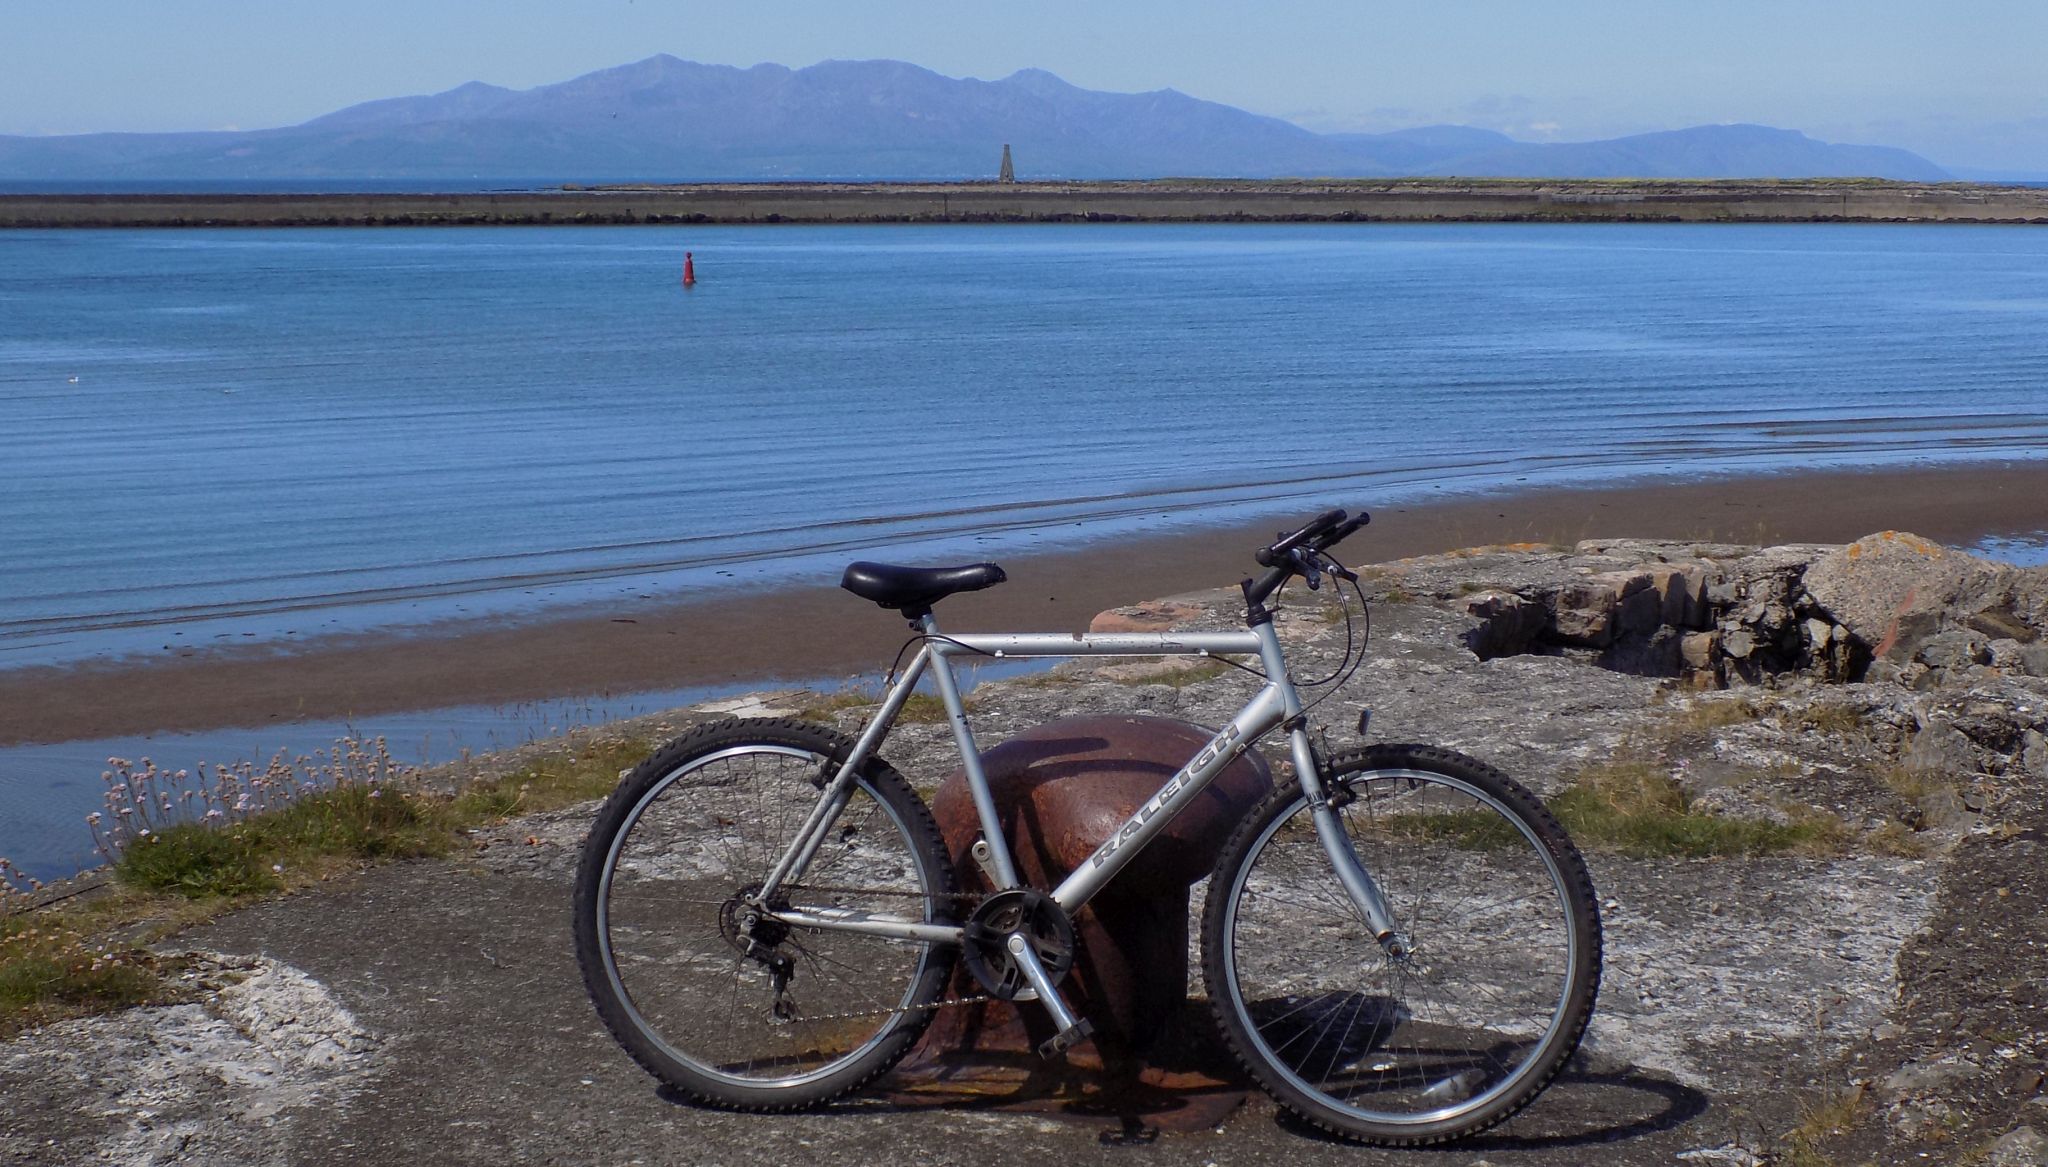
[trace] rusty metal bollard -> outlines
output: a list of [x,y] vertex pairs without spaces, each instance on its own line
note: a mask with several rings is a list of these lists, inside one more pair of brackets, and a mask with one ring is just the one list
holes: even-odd
[[[1064,1066],[1041,1065],[1034,1049],[1052,1030],[1040,1005],[993,1002],[942,1009],[921,1043],[895,1074],[897,1094],[915,1098],[917,1083],[944,1082],[985,1099],[992,1094],[1020,1101],[1049,1095],[1084,1101],[1092,1113],[1143,1113],[1165,1125],[1189,1129],[1216,1121],[1244,1097],[1214,1060],[1204,1026],[1193,1032],[1188,1024],[1189,888],[1207,874],[1226,836],[1272,787],[1270,769],[1253,751],[1234,762],[1074,919],[1079,952],[1062,988],[1074,1010],[1095,1023],[1094,1049],[1075,1049]],[[1066,718],[1026,730],[983,754],[983,765],[1022,880],[1046,890],[1081,863],[1213,737],[1212,731],[1181,721],[1140,715]],[[968,852],[981,831],[964,778],[956,770],[932,802],[965,891],[990,891]],[[953,996],[978,996],[982,987],[963,969],[956,973]],[[1206,1098],[1210,1105],[1189,1105],[1193,1094]]]

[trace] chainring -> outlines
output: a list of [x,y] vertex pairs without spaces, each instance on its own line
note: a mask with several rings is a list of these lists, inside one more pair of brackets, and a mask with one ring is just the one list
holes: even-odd
[[1012,889],[992,894],[977,907],[964,926],[962,960],[971,975],[994,998],[1006,1001],[1038,999],[1006,944],[1011,934],[1022,932],[1031,945],[1051,982],[1058,984],[1073,966],[1076,949],[1074,928],[1066,912],[1045,893],[1029,889]]

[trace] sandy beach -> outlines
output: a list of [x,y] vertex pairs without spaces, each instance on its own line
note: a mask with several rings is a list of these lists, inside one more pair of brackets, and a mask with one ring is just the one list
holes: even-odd
[[[634,602],[542,622],[449,624],[409,635],[327,641],[289,653],[248,649],[174,660],[15,670],[0,675],[0,745],[355,716],[461,705],[875,673],[885,666],[906,631],[895,616],[849,596],[827,580],[747,594]],[[2048,461],[1806,473],[1451,498],[1439,503],[1378,508],[1371,499],[1344,500],[1374,511],[1374,523],[1345,546],[1354,562],[1374,562],[1480,544],[1632,536],[1758,543],[1847,541],[1883,529],[1908,530],[1954,546],[2048,527]],[[957,630],[1078,630],[1105,607],[1230,583],[1251,571],[1251,550],[1271,537],[1272,521],[1228,528],[1166,534],[1004,561],[1011,582],[988,591],[949,599],[939,611],[945,627]]]

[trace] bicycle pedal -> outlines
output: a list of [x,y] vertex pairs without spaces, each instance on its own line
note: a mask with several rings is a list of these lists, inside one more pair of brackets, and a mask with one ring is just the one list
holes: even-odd
[[1095,1031],[1092,1022],[1085,1018],[1080,1018],[1073,1025],[1047,1039],[1039,1045],[1038,1052],[1042,1059],[1051,1060],[1063,1054],[1068,1050],[1092,1037]]

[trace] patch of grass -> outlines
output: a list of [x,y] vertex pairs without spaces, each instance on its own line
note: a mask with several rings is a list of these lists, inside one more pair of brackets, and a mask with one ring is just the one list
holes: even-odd
[[1634,857],[1700,857],[1791,853],[1830,854],[1840,850],[1847,833],[1842,823],[1830,816],[1808,812],[1786,823],[1734,818],[1695,810],[1685,789],[1662,767],[1643,760],[1619,760],[1582,769],[1570,787],[1550,801],[1550,807],[1580,847],[1618,851]]
[[88,943],[86,937],[65,918],[41,913],[24,913],[0,919],[0,1039],[12,1036],[30,1027],[67,1017],[174,999],[167,982],[159,975],[157,958],[142,950],[106,951]]
[[1379,594],[1378,599],[1385,603],[1403,603],[1412,602],[1415,598],[1414,594],[1405,588],[1395,584],[1384,589]]
[[1865,712],[1855,707],[1837,702],[1815,702],[1801,714],[1799,719],[1801,726],[1825,733],[1838,735],[1859,731],[1865,727]]
[[1866,1087],[1858,1085],[1823,1102],[1802,1104],[1800,1124],[1780,1138],[1787,1150],[1777,1161],[1787,1167],[1832,1167],[1834,1160],[1823,1153],[1819,1147],[1827,1138],[1844,1134],[1855,1127],[1869,1110]]
[[458,820],[447,797],[380,786],[349,786],[304,795],[283,806],[219,828],[191,822],[138,838],[125,849],[114,867],[117,878],[132,887],[197,899],[257,895],[282,889],[284,872],[318,874],[344,864],[445,854],[457,844]]
[[1765,710],[1746,698],[1731,700],[1697,701],[1675,718],[1682,729],[1705,732],[1713,729],[1753,723],[1765,716]]
[[[878,706],[883,697],[872,690],[854,687],[823,695],[797,711],[796,716],[808,720],[829,723],[834,722],[838,713],[846,710]],[[897,724],[928,724],[944,722],[948,717],[944,702],[935,695],[914,692],[906,699],[895,720]],[[971,698],[963,698],[963,705],[971,713],[977,703]]]
[[1881,777],[1883,785],[1912,807],[1905,817],[1909,826],[1941,825],[1950,822],[1963,813],[1964,803],[1956,781],[1943,772],[1921,768],[1895,766],[1885,771]]
[[1383,817],[1371,824],[1374,829],[1393,838],[1445,842],[1460,850],[1493,851],[1520,845],[1525,841],[1519,831],[1500,814],[1488,809],[1410,813]]
[[1875,854],[1903,858],[1916,858],[1924,856],[1928,849],[1923,840],[1904,824],[1897,821],[1891,821],[1864,835],[1863,844]]
[[621,772],[635,766],[659,746],[648,738],[604,736],[580,742],[572,749],[546,755],[510,773],[490,781],[471,784],[456,796],[452,807],[457,827],[471,827],[523,814],[534,813],[606,796],[618,784]]
[[133,839],[113,865],[117,880],[134,889],[195,899],[233,899],[266,894],[349,867],[390,860],[446,855],[462,845],[463,831],[517,815],[539,812],[603,796],[617,785],[619,772],[647,755],[652,744],[640,739],[603,738],[585,741],[568,750],[548,755],[500,777],[471,785],[452,796],[382,782],[306,792],[277,807],[225,824],[185,823]]
[[280,890],[283,884],[269,859],[269,851],[240,826],[221,829],[189,823],[140,838],[123,852],[114,869],[118,878],[130,887],[156,892],[178,894],[192,899],[245,897]]
[[161,936],[251,897],[270,894],[366,863],[449,854],[465,845],[464,831],[518,814],[542,811],[601,796],[615,787],[621,771],[648,755],[654,744],[644,739],[607,737],[584,740],[493,779],[477,782],[451,797],[398,782],[356,783],[329,789],[302,789],[289,800],[234,821],[180,823],[133,836],[113,866],[114,882],[72,907],[20,911],[11,896],[0,896],[0,1039],[57,1019],[181,999],[165,959],[133,946],[137,937]]

